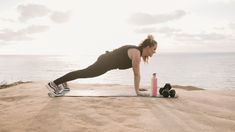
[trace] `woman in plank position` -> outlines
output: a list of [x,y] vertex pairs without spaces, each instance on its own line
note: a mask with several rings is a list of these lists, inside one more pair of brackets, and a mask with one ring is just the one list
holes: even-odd
[[148,36],[139,46],[131,45],[125,45],[114,50],[110,52],[106,52],[105,54],[100,55],[95,63],[82,70],[78,70],[68,73],[61,77],[55,80],[50,82],[46,85],[49,90],[51,94],[56,95],[60,94],[61,90],[62,89],[58,86],[61,84],[80,78],[88,78],[100,76],[110,70],[116,69],[120,69],[122,70],[131,68],[133,69],[134,77],[134,87],[137,95],[140,96],[147,96],[149,95],[141,91],[139,87],[140,85],[140,66],[141,58],[142,58],[144,62],[148,62],[148,60],[156,51],[157,47],[157,43],[154,39],[152,35],[148,35]]

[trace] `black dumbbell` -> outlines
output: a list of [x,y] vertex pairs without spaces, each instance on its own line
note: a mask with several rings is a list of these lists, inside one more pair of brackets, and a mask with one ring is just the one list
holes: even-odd
[[162,95],[164,95],[162,96],[166,98],[170,96],[171,97],[175,97],[176,92],[173,88],[172,90],[172,85],[171,87],[170,83],[166,83],[164,87],[159,89],[159,93]]
[[169,90],[173,87],[171,87],[170,83],[166,83],[163,88],[160,88],[159,91],[160,95],[163,95],[163,97],[168,97],[169,95]]
[[159,90],[159,94],[162,95],[162,91],[164,90],[162,86]]
[[175,97],[176,91],[174,89],[170,89],[172,90],[169,90],[169,93],[170,97],[173,97],[171,98]]
[[167,89],[163,89],[162,92],[163,97],[167,98],[169,95],[169,90]]
[[169,90],[165,89],[163,89],[162,93],[163,97],[167,98],[169,96],[173,98],[175,97],[176,91],[173,89]]

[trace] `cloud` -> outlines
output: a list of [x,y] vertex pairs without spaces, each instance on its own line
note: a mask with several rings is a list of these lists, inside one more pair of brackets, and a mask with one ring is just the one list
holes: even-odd
[[28,27],[20,30],[20,32],[27,34],[33,34],[47,31],[49,28],[48,26],[44,25],[32,25]]
[[155,33],[163,35],[168,38],[170,37],[174,39],[176,41],[187,43],[216,43],[225,41],[228,42],[235,42],[234,35],[230,34],[229,36],[228,34],[226,35],[222,32],[210,32],[192,33],[188,33],[184,32],[180,29],[168,27],[162,27],[158,28],[154,27],[144,27],[146,28],[141,28],[137,30],[134,31],[137,33],[145,33],[143,34],[150,33]]
[[157,29],[154,27],[149,27],[145,28],[137,29],[133,32],[140,33],[150,33],[157,32]]
[[69,20],[70,12],[66,11],[68,12],[63,12],[56,11],[52,12],[52,14],[50,16],[50,18],[53,22],[58,23],[63,23]]
[[175,40],[184,41],[198,41],[202,42],[207,41],[216,41],[228,39],[226,35],[217,33],[213,33],[213,32],[211,33],[202,33],[198,34],[182,33],[177,33],[173,36],[177,39]]
[[53,22],[58,23],[63,23],[69,20],[70,14],[69,12],[54,11],[43,5],[35,4],[29,4],[25,5],[19,5],[17,8],[20,16],[18,18],[19,21],[24,22],[25,22],[31,19],[45,17],[49,17]]
[[[42,20],[50,19],[52,22],[60,24],[68,21],[70,16],[70,12],[68,11],[63,12],[61,11],[52,10],[45,6],[46,5],[34,4],[26,4],[22,5],[22,4],[17,6],[17,10],[19,14],[19,17],[11,18],[6,18],[0,17],[0,21],[5,22],[7,22],[13,24],[17,24],[20,22],[24,22],[19,24],[24,25],[28,25],[27,23],[23,23],[32,19],[39,18]],[[38,33],[47,31],[49,28],[49,26],[47,25],[41,25],[37,24],[37,21],[31,21],[35,24],[30,25],[27,27],[16,30],[15,31],[12,27],[1,29],[0,27],[0,39],[1,45],[12,42],[13,41],[26,41],[31,40],[33,39],[32,35]]]
[[134,31],[137,33],[153,33],[154,32],[167,35],[171,35],[177,32],[178,32],[182,31],[179,29],[168,27],[163,27],[159,28],[153,27],[144,27],[146,28],[142,28]]
[[135,25],[150,25],[160,23],[164,23],[170,21],[176,20],[181,18],[182,17],[186,15],[186,12],[182,10],[177,10],[173,12],[168,14],[159,14],[153,15],[145,13],[136,13],[130,16],[129,21],[131,23]]
[[30,40],[34,39],[30,36],[37,33],[38,33],[47,31],[49,28],[48,26],[42,25],[31,25],[31,26],[15,31],[14,31],[10,29],[6,29],[8,28],[0,30],[0,40],[3,41],[7,42],[12,41],[17,41]]
[[17,21],[14,20],[9,18],[5,18],[1,17],[0,20],[4,22],[8,22],[13,23]]
[[19,10],[20,15],[18,19],[23,22],[37,17],[43,17],[49,14],[50,12],[50,8],[49,10],[46,6],[42,5],[34,4],[29,4],[27,5],[19,5],[17,8],[18,12]]

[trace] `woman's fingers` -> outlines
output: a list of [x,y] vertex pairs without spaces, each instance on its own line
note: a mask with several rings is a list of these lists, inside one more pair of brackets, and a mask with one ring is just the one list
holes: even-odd
[[139,93],[138,96],[150,96],[150,94],[148,93],[141,92],[143,93]]
[[139,91],[148,91],[148,90],[144,88],[140,88]]

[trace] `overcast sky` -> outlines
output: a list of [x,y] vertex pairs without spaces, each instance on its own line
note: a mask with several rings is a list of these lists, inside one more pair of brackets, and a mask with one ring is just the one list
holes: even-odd
[[148,34],[152,34],[158,42],[158,52],[235,52],[235,0],[145,0],[0,0],[0,54],[94,54],[100,54],[107,50],[111,50],[125,44],[130,44],[137,45],[146,38]]

